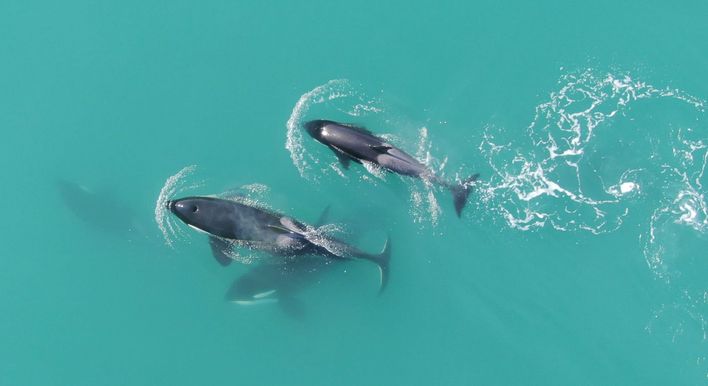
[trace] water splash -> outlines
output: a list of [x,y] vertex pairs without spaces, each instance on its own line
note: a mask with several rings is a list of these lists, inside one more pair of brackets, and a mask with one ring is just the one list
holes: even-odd
[[[410,213],[413,218],[415,223],[422,224],[428,223],[433,227],[437,226],[442,213],[442,209],[436,198],[435,194],[437,190],[434,184],[428,180],[422,180],[421,183],[412,183],[408,184],[410,195],[411,208]],[[426,127],[422,127],[419,131],[418,140],[415,156],[417,160],[425,165],[431,170],[436,170],[441,177],[447,161],[446,157],[441,163],[431,155],[432,144]]]
[[304,233],[307,240],[316,245],[323,248],[336,256],[348,257],[350,248],[345,244],[339,241],[336,236],[340,236],[344,234],[346,228],[339,224],[328,224],[318,227],[308,226]]
[[241,187],[241,189],[245,190],[249,194],[257,195],[258,196],[262,196],[268,192],[270,190],[268,186],[264,184],[256,183],[252,183],[254,184],[248,184]]
[[[649,207],[648,216],[638,219],[646,210],[638,211],[635,217],[641,226],[638,237],[647,266],[670,294],[673,301],[660,305],[646,331],[669,331],[673,341],[698,335],[703,348],[708,341],[708,289],[698,267],[706,265],[693,253],[705,247],[704,239],[708,233],[708,206],[705,199],[706,169],[708,162],[708,141],[705,124],[705,102],[680,90],[656,87],[626,74],[604,73],[589,69],[560,77],[558,90],[550,93],[548,100],[536,106],[533,119],[521,137],[493,125],[486,126],[479,149],[493,172],[491,178],[479,185],[484,208],[505,227],[523,231],[545,228],[566,232],[587,232],[597,234],[619,230],[635,206]],[[655,118],[665,115],[666,122]]]
[[247,184],[220,194],[216,194],[215,197],[233,201],[245,205],[257,208],[266,211],[274,211],[267,203],[266,195],[270,192],[270,188],[267,185],[258,183],[253,183],[251,184]]
[[675,239],[682,230],[688,228],[700,235],[708,235],[708,205],[706,201],[704,184],[706,179],[705,172],[708,162],[708,146],[705,140],[687,138],[688,135],[694,134],[694,130],[678,130],[676,141],[673,145],[673,154],[677,162],[676,164],[663,164],[661,170],[663,191],[659,204],[652,214],[650,222],[650,227],[644,250],[644,254],[648,265],[658,276],[666,281],[671,282],[672,278],[681,274],[672,268],[678,258],[674,251],[668,251],[666,246],[670,241]]
[[680,101],[700,111],[704,110],[704,102],[679,90],[658,88],[625,74],[598,74],[596,70],[589,69],[581,72],[563,75],[559,81],[559,90],[550,93],[548,101],[536,106],[534,118],[526,130],[527,136],[513,139],[501,128],[491,125],[486,126],[479,150],[484,155],[493,171],[491,178],[481,184],[480,191],[483,202],[501,217],[508,227],[520,230],[550,227],[559,231],[586,231],[596,234],[614,231],[620,227],[629,212],[629,204],[642,195],[644,169],[629,168],[616,177],[598,170],[604,164],[621,164],[622,152],[616,152],[618,160],[599,160],[600,155],[611,153],[602,149],[607,143],[596,139],[612,128],[610,122],[626,114],[638,100],[669,99]]
[[172,248],[174,247],[174,238],[178,237],[181,228],[180,228],[173,223],[167,206],[168,201],[178,193],[196,186],[192,185],[185,186],[186,180],[196,169],[196,165],[191,165],[185,167],[175,174],[167,179],[158,196],[154,212],[155,216],[155,220],[164,238],[166,245]]
[[387,173],[385,169],[378,165],[374,163],[368,161],[362,160],[361,163],[365,170],[372,176],[382,181],[386,180]]

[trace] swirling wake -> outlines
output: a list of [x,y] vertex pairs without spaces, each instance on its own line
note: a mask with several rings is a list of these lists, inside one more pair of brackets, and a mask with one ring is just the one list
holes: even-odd
[[[620,130],[611,126],[612,121],[626,115],[637,101],[655,99],[674,99],[702,112],[704,102],[678,90],[660,89],[626,75],[606,74],[600,77],[592,69],[577,74],[566,74],[559,80],[560,89],[550,94],[549,100],[536,107],[535,117],[527,128],[525,137],[513,138],[504,130],[491,125],[487,126],[479,150],[486,158],[494,174],[481,189],[483,200],[487,202],[487,207],[501,216],[509,227],[522,230],[549,226],[560,231],[582,230],[597,234],[619,229],[629,210],[628,202],[642,195],[642,176],[646,171],[645,165],[618,170],[616,166],[602,165],[609,163],[622,164],[623,149],[602,149],[612,146],[601,138],[610,130]],[[634,134],[627,132],[628,139]],[[603,156],[613,153],[611,158]],[[634,155],[626,152],[628,158]]]
[[187,177],[193,173],[196,169],[196,165],[191,165],[185,167],[175,174],[167,179],[158,196],[154,212],[155,216],[155,220],[164,238],[166,245],[173,248],[175,239],[181,235],[181,228],[174,224],[167,207],[167,202],[177,194],[185,190],[196,187],[198,185],[185,186]]
[[[644,242],[640,246],[649,269],[675,294],[673,303],[661,305],[647,327],[648,331],[656,330],[663,318],[675,337],[694,325],[705,343],[708,339],[708,289],[704,279],[696,277],[694,257],[680,252],[701,250],[705,247],[685,248],[682,244],[700,243],[708,233],[708,207],[706,203],[706,166],[708,162],[708,131],[704,114],[705,102],[676,89],[659,88],[625,74],[600,73],[591,69],[561,76],[558,91],[552,92],[547,101],[537,106],[534,118],[521,138],[493,125],[487,126],[479,148],[494,173],[480,188],[485,209],[507,227],[522,231],[544,228],[565,232],[587,232],[598,234],[619,230],[631,212],[644,226],[638,237]],[[660,114],[666,116],[666,122],[658,118]]]

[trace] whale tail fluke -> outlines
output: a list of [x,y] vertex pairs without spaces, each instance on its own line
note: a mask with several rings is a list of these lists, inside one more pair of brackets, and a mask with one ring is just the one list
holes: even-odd
[[474,174],[459,184],[449,186],[450,190],[453,196],[455,210],[458,217],[460,217],[463,209],[465,206],[470,193],[471,193],[475,182],[478,178],[480,174]]
[[383,292],[387,285],[389,280],[389,267],[391,251],[391,244],[390,237],[388,237],[384,246],[381,252],[377,255],[372,256],[374,262],[378,265],[380,272],[380,278],[379,295]]
[[386,242],[382,250],[379,254],[357,253],[356,257],[365,260],[375,263],[378,267],[380,272],[380,278],[379,295],[383,292],[387,285],[389,280],[389,267],[391,251],[391,246],[390,237],[388,237]]

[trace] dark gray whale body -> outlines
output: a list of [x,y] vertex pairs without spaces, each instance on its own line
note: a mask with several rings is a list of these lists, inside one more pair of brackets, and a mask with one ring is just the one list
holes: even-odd
[[380,270],[380,292],[386,286],[388,279],[388,271],[390,256],[390,244],[387,240],[385,248],[380,254],[371,254],[364,252],[337,239],[319,233],[313,232],[313,228],[289,217],[257,207],[231,200],[209,197],[189,197],[167,202],[167,207],[182,221],[191,227],[208,234],[213,254],[219,263],[226,265],[232,261],[228,254],[233,242],[238,243],[252,249],[264,251],[272,255],[297,259],[302,258],[312,259],[311,255],[337,260],[363,259],[376,263]]
[[455,209],[459,218],[466,203],[474,182],[478,177],[478,173],[459,184],[452,183],[442,180],[423,164],[408,154],[363,128],[327,120],[314,120],[305,123],[304,127],[313,138],[329,147],[334,153],[344,168],[348,168],[351,160],[358,163],[366,161],[376,164],[391,172],[407,176],[425,179],[449,189],[453,195]]
[[303,307],[296,297],[298,292],[317,282],[321,276],[332,268],[341,264],[342,260],[325,259],[304,256],[296,259],[289,260],[281,264],[260,263],[235,280],[226,294],[225,299],[240,305],[255,305],[265,303],[277,303],[284,312],[292,316],[302,316],[304,312]]

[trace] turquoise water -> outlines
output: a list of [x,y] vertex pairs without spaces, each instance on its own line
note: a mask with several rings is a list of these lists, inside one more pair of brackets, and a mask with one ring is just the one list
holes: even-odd
[[[292,3],[206,2],[5,2],[0,7],[0,122],[3,169],[3,252],[0,259],[0,385],[470,384],[695,385],[708,383],[708,206],[706,199],[708,64],[708,2],[543,3],[511,2]],[[368,251],[378,251],[389,234],[392,240],[391,283],[380,297],[375,266],[353,261],[324,272],[297,295],[305,314],[292,318],[275,304],[247,307],[223,301],[231,282],[259,263],[264,256],[239,250],[239,263],[224,269],[213,261],[205,237],[170,219],[155,206],[159,199],[243,191],[261,204],[312,223],[326,206],[342,237]],[[323,117],[363,125],[410,152],[450,180],[480,172],[480,182],[460,220],[455,215],[449,193],[413,180],[355,166],[343,172],[330,151],[301,134],[302,121]],[[190,165],[190,172],[165,181]]]

